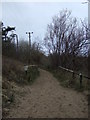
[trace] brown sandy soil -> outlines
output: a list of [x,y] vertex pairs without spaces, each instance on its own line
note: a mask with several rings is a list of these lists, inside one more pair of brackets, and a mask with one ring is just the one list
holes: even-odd
[[88,104],[86,96],[81,93],[80,93],[68,88],[63,88],[58,81],[54,78],[52,74],[44,70],[41,70],[40,68],[40,76],[30,87],[30,85],[22,87],[17,86],[13,89],[15,89],[15,95],[16,93],[15,99],[15,103],[11,106],[8,117],[6,118],[30,118],[28,117],[37,118],[87,118],[88,116]]

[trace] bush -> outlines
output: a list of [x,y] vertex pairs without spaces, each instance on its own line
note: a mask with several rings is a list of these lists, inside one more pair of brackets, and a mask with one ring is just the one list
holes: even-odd
[[[2,82],[2,104],[3,112],[3,116],[5,116],[5,112],[4,109],[8,109],[13,102],[14,104],[15,96],[15,92],[13,88],[14,88],[14,83],[17,83],[17,85],[21,85],[19,86],[30,84],[28,83],[32,84],[34,81],[39,75],[38,67],[36,66],[29,66],[27,73],[27,76],[23,68],[24,64],[20,62],[10,58],[3,56],[2,67],[3,65],[2,73],[3,77]],[[7,113],[8,115],[8,112]]]
[[26,78],[31,85],[34,81],[39,75],[39,71],[37,66],[32,66],[34,65],[28,67],[27,74]]

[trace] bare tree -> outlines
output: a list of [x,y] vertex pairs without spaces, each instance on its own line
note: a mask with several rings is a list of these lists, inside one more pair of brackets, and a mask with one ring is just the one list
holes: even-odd
[[71,12],[66,9],[67,10],[62,10],[58,15],[53,17],[52,23],[48,25],[47,30],[47,31],[46,35],[44,39],[45,41],[45,45],[48,50],[49,53],[52,57],[52,59],[56,57],[58,60],[54,59],[59,63],[57,63],[57,67],[59,65],[65,65],[64,63],[65,61],[67,66],[69,60],[69,64],[70,62],[70,57],[67,56],[73,56],[73,58],[71,60],[72,63],[75,64],[74,59],[75,61],[75,56],[81,54],[82,48],[84,52],[84,49],[83,48],[86,42],[85,36],[85,34],[86,36],[84,27],[80,25],[79,27],[79,23],[75,17],[74,19],[71,15]]

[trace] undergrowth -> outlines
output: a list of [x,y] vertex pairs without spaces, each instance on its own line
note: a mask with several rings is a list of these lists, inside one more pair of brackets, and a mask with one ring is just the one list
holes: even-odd
[[39,75],[39,71],[37,66],[30,66],[27,71],[26,78],[31,85],[36,79]]
[[13,88],[14,88],[13,84],[11,83],[14,83],[20,86],[26,85],[30,84],[31,85],[39,75],[39,72],[37,67],[29,67],[28,71],[27,72],[27,76],[24,70],[24,64],[16,60],[8,58],[8,57],[3,56],[2,63],[2,108],[3,116],[7,115],[6,114],[6,109],[9,108],[12,103],[14,103],[15,99],[15,92]]
[[80,87],[80,79],[78,75],[75,75],[74,79],[72,76],[73,76],[72,73],[68,72],[64,70],[58,69],[55,70],[49,70],[53,75],[53,76],[57,78],[57,79],[63,87],[73,88],[74,89],[80,92],[84,91],[85,90],[90,90],[90,87],[87,83],[88,79],[84,78],[82,80],[82,84]]

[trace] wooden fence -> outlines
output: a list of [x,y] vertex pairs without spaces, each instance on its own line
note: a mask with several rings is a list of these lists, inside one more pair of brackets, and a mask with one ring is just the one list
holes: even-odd
[[80,83],[80,87],[82,87],[82,79],[83,77],[88,79],[89,81],[90,77],[86,76],[81,73],[78,73],[72,70],[65,68],[61,66],[58,67],[60,68],[71,73],[72,73],[73,78],[75,74],[79,76]]

